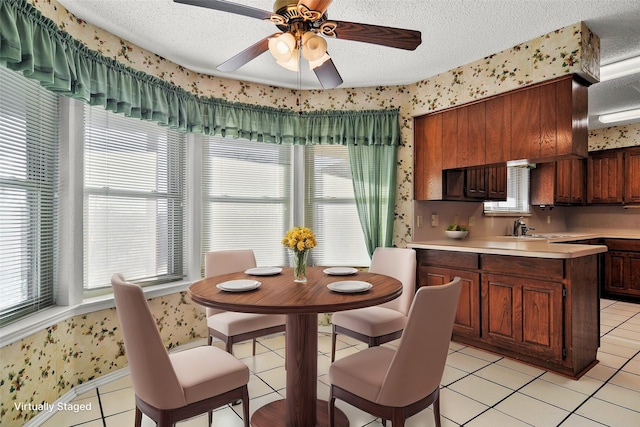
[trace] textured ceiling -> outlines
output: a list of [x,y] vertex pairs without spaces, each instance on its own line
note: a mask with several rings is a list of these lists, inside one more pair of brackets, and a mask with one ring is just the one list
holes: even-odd
[[[605,64],[640,55],[640,1],[633,0],[381,0],[334,0],[327,11],[330,19],[421,30],[423,43],[413,52],[351,41],[328,39],[328,49],[344,81],[342,88],[413,83],[508,48],[557,29],[583,21],[601,38],[601,63]],[[57,0],[79,18],[196,72],[241,80],[294,88],[298,86],[298,74],[279,67],[267,52],[231,74],[216,71],[218,65],[249,46],[278,30],[272,23],[244,16],[175,3],[171,0]],[[605,127],[592,117],[601,113],[640,107],[640,74],[597,84],[590,87],[590,128]],[[304,69],[301,75],[301,88],[321,88],[313,72]],[[236,3],[271,11],[273,0],[235,0]]]

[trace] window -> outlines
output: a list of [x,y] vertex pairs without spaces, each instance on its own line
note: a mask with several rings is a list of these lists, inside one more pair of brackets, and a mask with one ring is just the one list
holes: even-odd
[[205,138],[203,146],[203,176],[202,253],[213,250],[253,248],[258,266],[286,265],[286,251],[280,243],[292,221],[291,201],[292,189],[292,146],[248,141],[248,140],[217,137]]
[[507,200],[495,202],[484,202],[484,213],[491,215],[527,214],[530,212],[529,193],[529,166],[519,167],[507,167]]
[[312,251],[313,262],[317,265],[354,266],[368,266],[370,261],[358,215],[354,195],[348,150],[347,146],[333,145],[306,146],[305,164],[307,177],[306,195],[307,199],[305,216],[308,226],[315,231],[318,242],[317,248]]
[[116,272],[123,273],[128,280],[150,284],[179,280],[184,276],[185,226],[185,144],[184,135],[153,123],[130,118],[87,105],[85,109],[84,140],[84,290],[93,290],[110,286],[111,275]]
[[17,318],[54,304],[55,255],[56,237],[56,198],[58,162],[58,103],[56,95],[40,87],[38,83],[0,66],[0,179],[0,291],[2,295],[0,302],[0,324],[5,324]]
[[[370,263],[356,209],[352,186],[347,146],[300,146],[282,145],[219,137],[210,137],[205,140],[203,151],[203,186],[202,253],[213,250],[251,248],[255,251],[257,265],[291,265],[290,252],[280,244],[290,226],[303,224],[293,219],[305,216],[304,223],[315,232],[319,245],[311,252],[312,262],[317,265],[349,265],[366,266]],[[298,193],[293,187],[304,189]],[[293,155],[296,151],[305,155]]]

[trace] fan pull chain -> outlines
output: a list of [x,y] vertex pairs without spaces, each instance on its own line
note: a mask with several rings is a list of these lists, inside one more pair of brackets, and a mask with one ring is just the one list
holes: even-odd
[[301,60],[301,37],[298,37],[297,43],[298,45],[298,63],[297,84],[298,88],[296,102],[296,107],[298,107],[298,114],[301,116],[303,113],[302,109],[302,105],[301,78],[301,71],[302,67]]

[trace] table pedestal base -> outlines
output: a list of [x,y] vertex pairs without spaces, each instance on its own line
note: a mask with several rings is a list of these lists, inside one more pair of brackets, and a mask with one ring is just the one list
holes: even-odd
[[[257,409],[251,418],[251,427],[286,427],[286,401],[284,399],[269,403]],[[317,400],[317,409],[316,427],[328,427],[328,402],[323,400]],[[335,427],[348,427],[349,423],[348,419],[344,413],[336,407],[335,410]]]

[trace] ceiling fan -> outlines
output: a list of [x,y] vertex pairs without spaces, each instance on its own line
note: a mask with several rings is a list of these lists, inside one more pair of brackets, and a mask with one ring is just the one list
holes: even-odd
[[323,88],[334,88],[342,84],[343,80],[328,53],[326,41],[322,36],[375,44],[407,50],[415,50],[421,43],[421,32],[413,30],[343,21],[328,20],[326,11],[333,0],[275,0],[274,12],[267,11],[222,0],[172,0],[178,3],[213,9],[273,22],[281,32],[270,35],[237,54],[217,67],[219,71],[228,72],[236,70],[265,52],[270,51],[279,65],[293,71],[299,71],[300,55],[308,61]]

